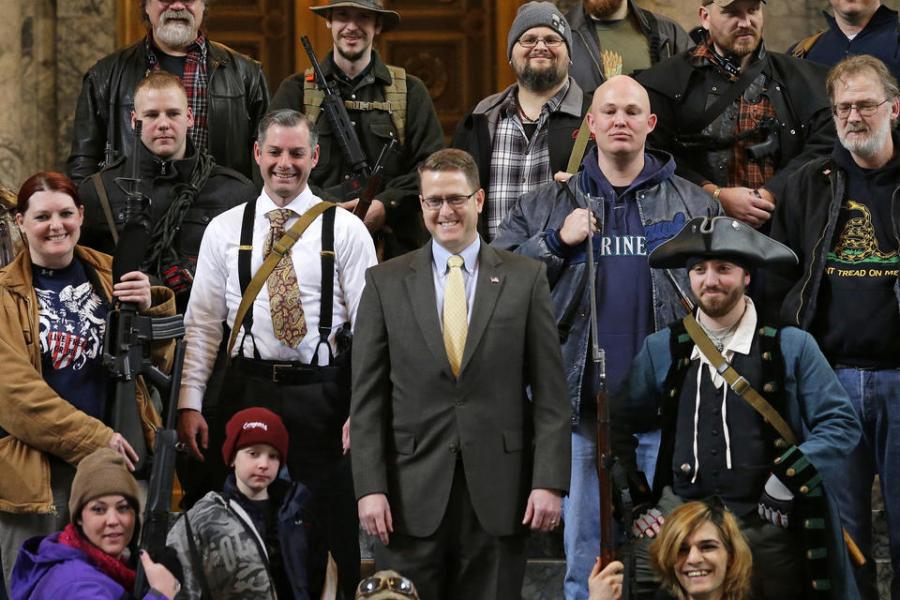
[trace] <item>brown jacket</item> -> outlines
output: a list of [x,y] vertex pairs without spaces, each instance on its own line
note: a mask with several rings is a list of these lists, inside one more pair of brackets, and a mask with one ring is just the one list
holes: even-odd
[[[97,448],[106,446],[114,432],[102,422],[82,412],[56,394],[42,378],[38,323],[38,305],[32,282],[32,265],[27,247],[6,267],[0,270],[0,363],[3,373],[0,379],[0,427],[10,434],[0,438],[0,511],[20,513],[53,513],[48,453],[74,465]],[[87,266],[95,271],[103,287],[102,293],[109,301],[112,291],[112,260],[110,256],[77,245],[76,254]],[[147,387],[139,380],[137,401],[148,443],[152,444],[155,429],[160,423],[160,417],[148,399]],[[166,288],[154,287],[151,292],[153,305],[146,313],[152,316],[175,314],[173,293]],[[154,349],[154,355],[162,368],[170,368],[173,343]]]

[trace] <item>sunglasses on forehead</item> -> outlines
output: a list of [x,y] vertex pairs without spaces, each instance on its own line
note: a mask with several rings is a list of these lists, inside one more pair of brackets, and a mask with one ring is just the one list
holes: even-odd
[[380,576],[376,575],[362,580],[358,586],[356,598],[366,598],[384,590],[388,590],[409,598],[419,599],[412,582],[408,579],[401,576]]

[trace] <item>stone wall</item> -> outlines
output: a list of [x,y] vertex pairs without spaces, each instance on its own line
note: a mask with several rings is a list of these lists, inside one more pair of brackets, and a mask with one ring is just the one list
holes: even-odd
[[71,124],[82,75],[98,58],[112,51],[115,45],[116,0],[0,0],[0,72],[4,73],[0,85],[0,165],[0,183],[15,190],[33,172],[44,169],[62,169],[69,150]]

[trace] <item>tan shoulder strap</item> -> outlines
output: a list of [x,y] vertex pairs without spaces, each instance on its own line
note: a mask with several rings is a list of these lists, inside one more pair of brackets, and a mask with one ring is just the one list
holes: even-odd
[[574,143],[569,159],[566,170],[567,173],[574,174],[577,172],[583,159],[590,137],[590,133],[587,116],[585,115]]
[[798,42],[794,47],[790,55],[797,58],[805,58],[806,56],[819,39],[826,31],[819,31]]
[[248,285],[239,305],[230,336],[227,349],[227,355],[230,359],[232,350],[248,310],[250,310],[256,297],[281,258],[289,254],[292,247],[313,221],[328,209],[337,206],[333,203],[322,201],[307,210],[298,220],[273,246],[271,251]]
[[401,145],[405,143],[405,126],[407,110],[407,77],[405,69],[391,65],[386,65],[389,71],[392,79],[391,83],[384,88],[385,99],[391,106],[390,112],[393,123],[398,133],[398,140]]
[[701,352],[709,361],[730,386],[732,390],[750,404],[777,432],[789,445],[794,446],[798,444],[798,439],[788,424],[778,412],[751,386],[747,380],[736,371],[718,350],[698,323],[692,314],[688,314],[682,321],[688,333]]
[[106,189],[101,176],[101,171],[93,174],[90,178],[93,183],[99,199],[109,229],[114,243],[117,245],[119,236],[113,216],[110,203]]
[[321,113],[321,106],[324,99],[324,93],[318,86],[315,77],[314,69],[311,67],[304,72],[304,84],[303,88],[304,92],[303,100],[304,106],[304,112],[315,125]]

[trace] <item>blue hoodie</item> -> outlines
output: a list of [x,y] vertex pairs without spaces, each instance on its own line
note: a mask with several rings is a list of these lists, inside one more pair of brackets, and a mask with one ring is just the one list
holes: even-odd
[[[122,586],[90,563],[87,556],[82,551],[59,542],[59,532],[46,537],[37,537],[27,540],[21,548],[12,572],[11,583],[12,600],[56,600],[64,598],[76,598],[80,600],[117,600],[134,597],[127,594]],[[164,600],[165,596],[152,590],[142,600]]]

